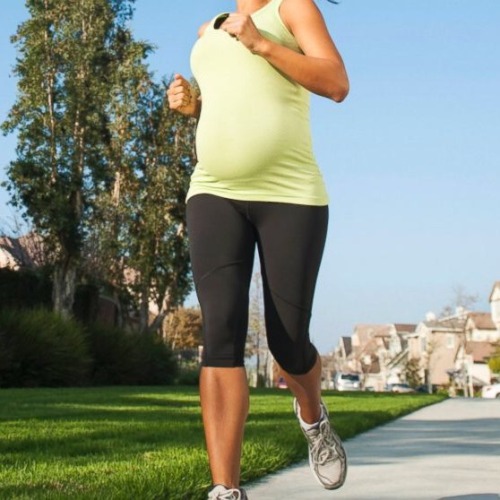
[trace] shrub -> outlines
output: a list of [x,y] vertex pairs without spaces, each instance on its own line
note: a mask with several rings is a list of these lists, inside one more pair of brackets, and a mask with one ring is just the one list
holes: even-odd
[[198,386],[199,382],[200,368],[198,367],[192,367],[186,368],[184,367],[179,369],[178,375],[176,379],[176,384],[181,385]]
[[78,386],[87,383],[89,360],[85,337],[81,327],[76,322],[64,319],[52,312],[42,309],[27,310],[15,309],[11,310],[3,309],[0,314],[0,386],[9,387],[43,387]]
[[0,303],[2,308],[30,309],[38,307],[43,307],[50,308],[51,304],[52,286],[48,270],[33,271],[31,270],[14,270],[6,268],[0,268]]
[[160,385],[172,383],[177,372],[177,364],[171,351],[161,338],[155,335],[149,334],[140,335],[136,333],[128,333],[121,329],[94,324],[87,326],[87,336],[91,355],[93,362],[91,370],[92,383],[96,385]]

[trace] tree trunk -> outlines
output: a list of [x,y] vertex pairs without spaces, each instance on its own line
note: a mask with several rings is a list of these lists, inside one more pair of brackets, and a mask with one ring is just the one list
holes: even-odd
[[55,265],[53,277],[53,290],[52,297],[54,310],[62,316],[66,318],[72,317],[76,286],[77,268],[72,259],[69,259],[64,262],[60,262]]
[[149,320],[149,297],[148,290],[147,286],[144,286],[141,294],[139,312],[139,333],[144,334],[148,332]]

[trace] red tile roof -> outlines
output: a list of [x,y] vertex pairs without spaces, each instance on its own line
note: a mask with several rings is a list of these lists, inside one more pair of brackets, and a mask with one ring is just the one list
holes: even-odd
[[468,319],[472,320],[475,327],[480,330],[496,330],[496,327],[489,312],[472,312],[468,314]]
[[489,342],[485,342],[469,341],[466,346],[466,353],[472,355],[474,362],[486,362],[492,356],[495,351],[496,347],[495,345]]

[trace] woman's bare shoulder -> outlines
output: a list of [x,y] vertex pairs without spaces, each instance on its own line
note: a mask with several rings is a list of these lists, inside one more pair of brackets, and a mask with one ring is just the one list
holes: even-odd
[[314,0],[283,0],[281,5],[280,12],[286,24],[292,24],[298,20],[305,20],[316,17],[321,14]]

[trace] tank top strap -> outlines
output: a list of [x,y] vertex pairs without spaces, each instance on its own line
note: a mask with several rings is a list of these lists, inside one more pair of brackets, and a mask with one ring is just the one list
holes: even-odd
[[281,16],[280,10],[283,0],[269,0],[271,1],[251,16],[258,28],[271,33],[279,38],[276,41],[296,51],[300,51],[300,49],[295,38],[288,28],[285,24]]

